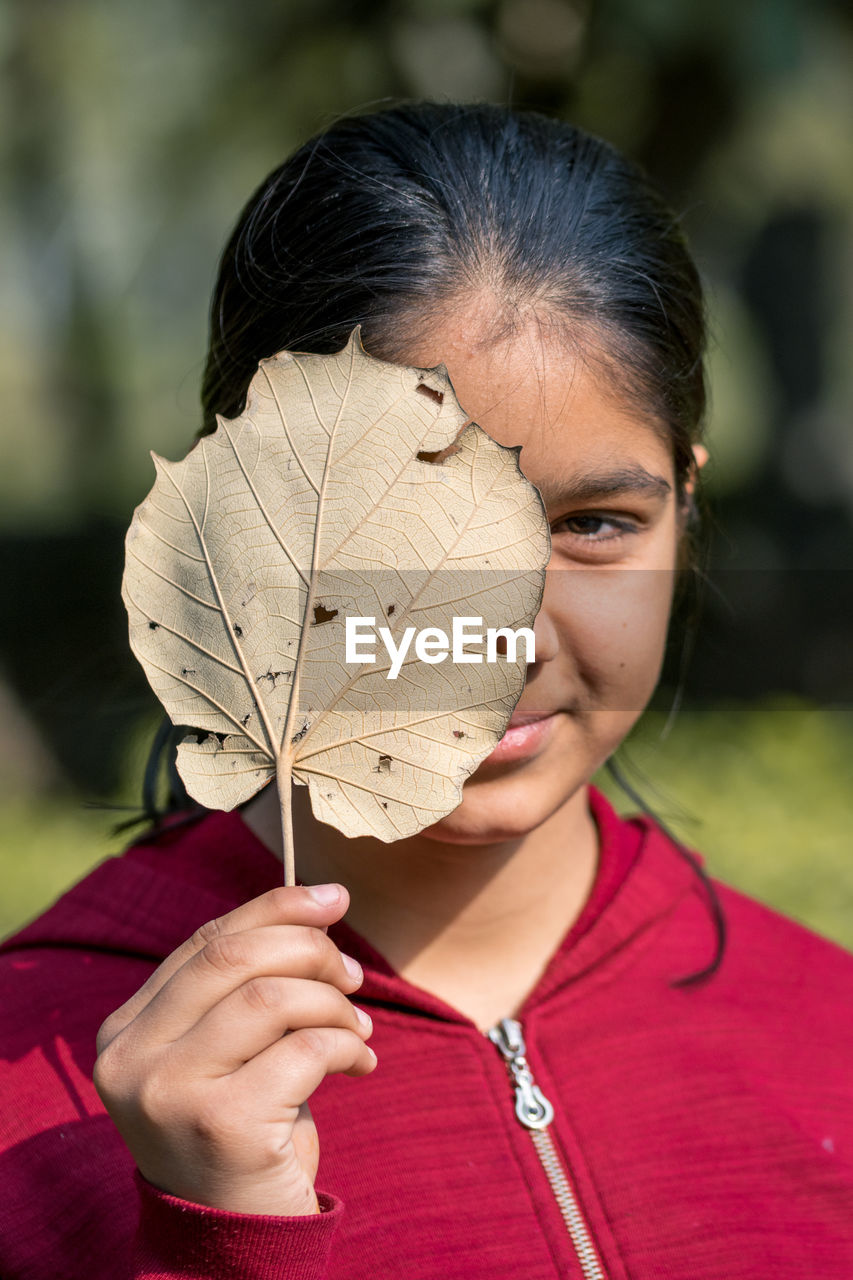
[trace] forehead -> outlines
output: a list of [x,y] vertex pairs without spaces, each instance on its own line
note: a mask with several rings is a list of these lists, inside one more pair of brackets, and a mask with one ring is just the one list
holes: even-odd
[[406,362],[425,368],[444,362],[459,401],[466,413],[502,445],[522,445],[520,461],[523,472],[540,488],[546,503],[576,489],[580,478],[597,474],[610,481],[619,473],[633,486],[660,480],[662,492],[673,483],[672,455],[665,428],[620,388],[605,358],[590,343],[570,344],[553,330],[543,328],[533,317],[513,325],[511,331],[495,334],[494,314],[477,305],[441,317],[403,357]]

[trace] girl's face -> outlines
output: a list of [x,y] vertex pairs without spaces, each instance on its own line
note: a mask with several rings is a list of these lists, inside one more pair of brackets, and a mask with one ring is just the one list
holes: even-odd
[[465,784],[462,803],[453,813],[422,833],[428,838],[462,844],[510,839],[532,831],[572,798],[617,747],[646,706],[659,676],[669,619],[681,526],[670,446],[659,424],[616,392],[606,374],[532,322],[505,338],[493,339],[493,309],[477,302],[442,319],[426,339],[396,358],[423,369],[444,362],[463,410],[501,445],[522,445],[520,467],[542,494],[551,528],[552,552],[541,609],[535,621],[536,657],[505,738]]

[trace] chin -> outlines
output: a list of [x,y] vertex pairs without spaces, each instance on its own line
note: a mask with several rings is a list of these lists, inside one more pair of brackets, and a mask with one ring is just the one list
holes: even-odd
[[586,779],[578,779],[576,786],[568,790],[565,772],[547,786],[547,780],[517,777],[466,782],[462,803],[445,818],[423,830],[419,835],[432,841],[461,845],[486,845],[520,839],[543,824],[584,785]]
[[420,836],[431,841],[444,844],[477,846],[502,843],[522,837],[535,827],[537,823],[497,826],[493,821],[487,825],[472,823],[464,826],[452,823],[449,819],[445,819],[421,831]]

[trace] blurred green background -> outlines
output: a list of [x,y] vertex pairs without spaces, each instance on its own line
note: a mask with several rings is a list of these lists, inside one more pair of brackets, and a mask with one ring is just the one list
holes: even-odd
[[0,245],[0,373],[3,419],[0,435],[0,876],[0,933],[31,916],[95,861],[122,845],[109,828],[125,815],[91,805],[134,805],[156,708],[129,653],[119,596],[123,531],[153,479],[148,450],[180,457],[196,431],[207,303],[220,248],[249,192],[288,151],[340,114],[404,96],[502,100],[561,115],[605,136],[648,167],[682,218],[709,290],[713,334],[707,487],[714,511],[712,553],[700,635],[685,677],[680,640],[674,640],[659,696],[625,750],[641,792],[687,841],[704,851],[710,870],[853,948],[853,661],[853,360],[853,8],[836,0],[396,0],[211,0],[203,7],[186,0],[7,0],[0,8]]

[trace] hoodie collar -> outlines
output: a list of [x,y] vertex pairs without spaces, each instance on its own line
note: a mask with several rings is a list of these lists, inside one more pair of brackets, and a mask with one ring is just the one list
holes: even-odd
[[[648,817],[621,818],[601,792],[589,787],[589,804],[599,832],[599,861],[593,890],[579,917],[569,929],[517,1014],[522,1019],[558,992],[599,966],[638,934],[672,911],[685,895],[697,888],[697,874],[669,837]],[[425,1015],[472,1025],[468,1016],[399,976],[369,942],[342,921],[328,930],[338,945],[361,962],[366,976],[358,998],[370,998],[382,1004],[416,1010]],[[699,866],[705,860],[692,849],[688,854]]]

